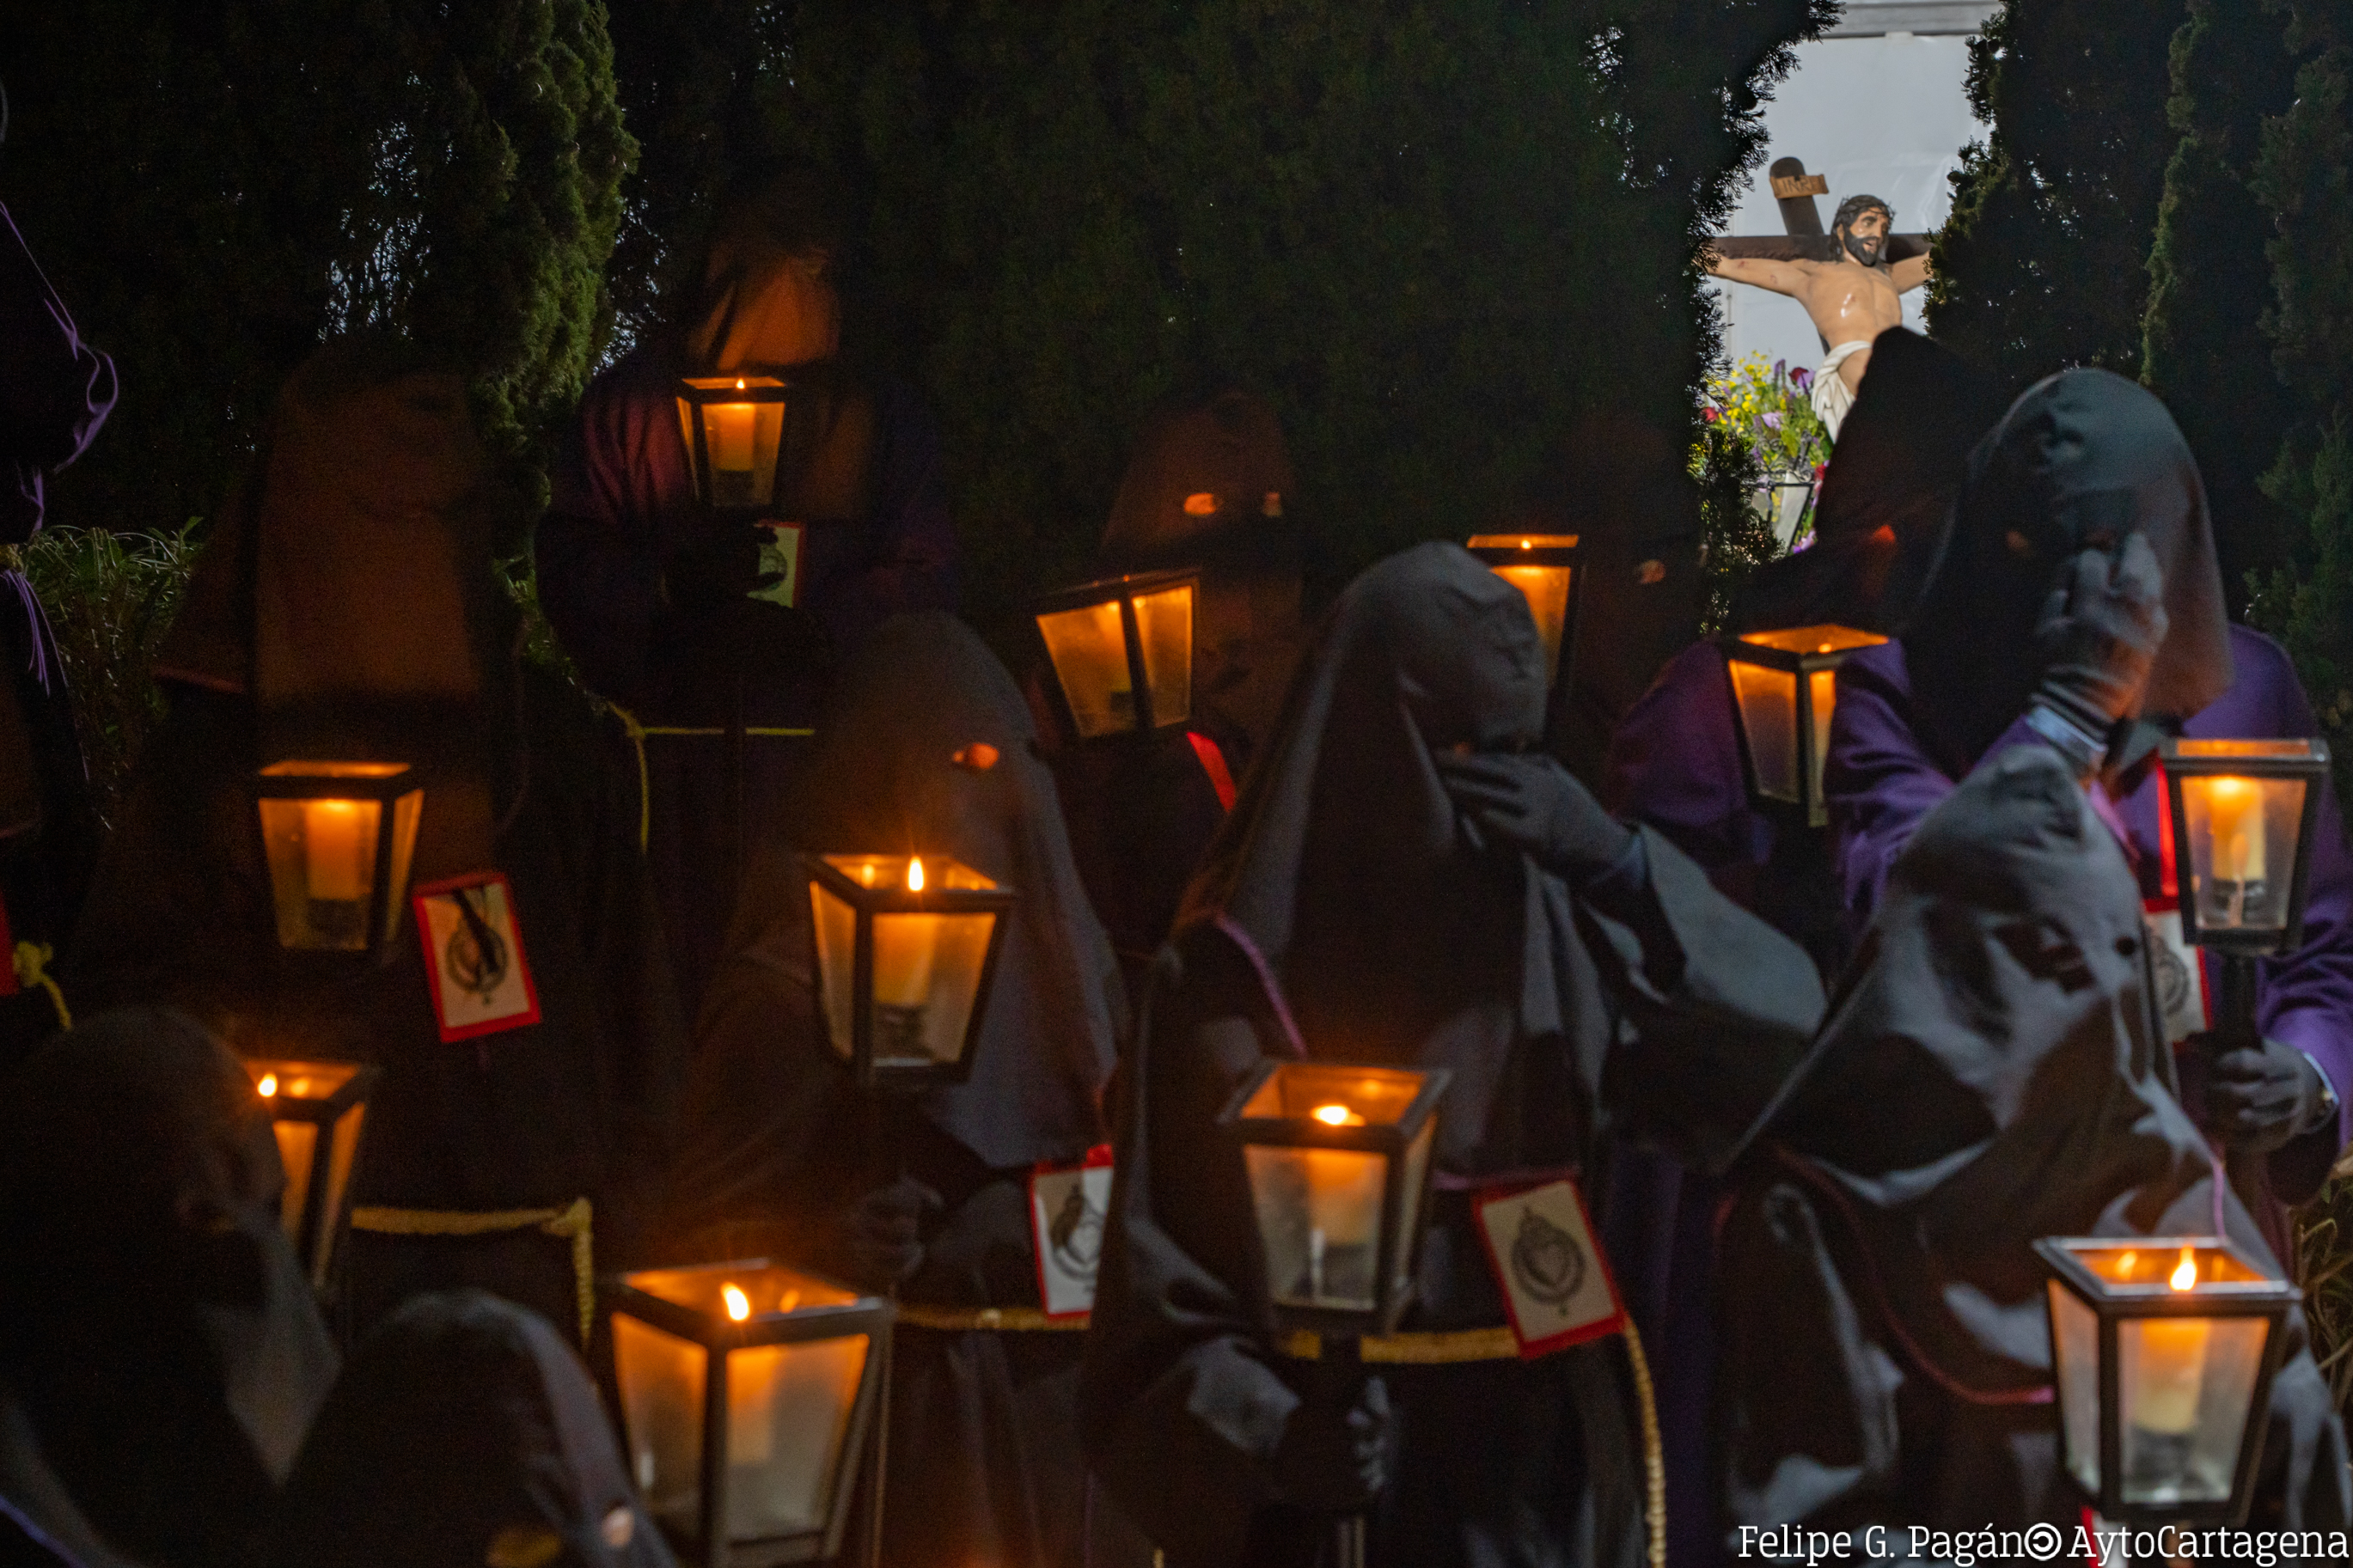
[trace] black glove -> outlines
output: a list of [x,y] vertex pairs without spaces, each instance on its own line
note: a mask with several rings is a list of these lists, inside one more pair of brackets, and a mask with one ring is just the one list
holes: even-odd
[[885,1292],[912,1277],[920,1268],[925,1256],[920,1235],[924,1215],[944,1208],[941,1195],[913,1178],[902,1176],[892,1185],[869,1194],[856,1205],[849,1217],[849,1247],[852,1268],[860,1288]]
[[1310,1396],[1293,1409],[1273,1457],[1274,1481],[1282,1501],[1311,1511],[1342,1514],[1360,1512],[1386,1484],[1391,1410],[1384,1382],[1375,1375],[1356,1384],[1354,1398],[1345,1405]]
[[2269,1153],[2325,1121],[2329,1091],[2319,1071],[2301,1050],[2276,1040],[2263,1039],[2259,1044],[2229,1050],[2211,1060],[2207,1072],[2206,1108],[2213,1131],[2231,1146],[2256,1153]]
[[2044,669],[2033,700],[2055,712],[2082,734],[2103,742],[2116,721],[2135,715],[2167,626],[2162,571],[2145,535],[2135,531],[2116,556],[2098,548],[2085,549],[2061,567],[2059,580],[2046,602],[2035,641]]
[[706,527],[674,552],[663,569],[662,595],[672,609],[690,615],[708,614],[732,599],[740,599],[781,579],[776,574],[760,572],[761,548],[775,542],[767,528],[755,523],[715,523]]
[[1584,786],[1549,756],[1440,752],[1434,758],[1442,784],[1477,838],[1482,836],[1529,854],[1548,869],[1564,876],[1593,875],[1614,866],[1627,853],[1632,832],[1605,811]]

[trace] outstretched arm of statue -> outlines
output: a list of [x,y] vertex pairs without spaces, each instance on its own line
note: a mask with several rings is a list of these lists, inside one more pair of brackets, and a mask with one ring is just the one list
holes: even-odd
[[1811,264],[1746,257],[1725,258],[1712,250],[1705,253],[1707,268],[1713,275],[1788,296],[1799,296],[1805,288]]
[[1890,267],[1893,283],[1899,294],[1925,285],[1931,273],[1930,257],[1925,254],[1893,262]]

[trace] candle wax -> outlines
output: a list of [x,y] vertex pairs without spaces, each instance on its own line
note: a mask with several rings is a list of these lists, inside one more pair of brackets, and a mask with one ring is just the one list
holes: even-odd
[[2154,1318],[2145,1320],[2140,1329],[2141,1347],[2137,1381],[2138,1394],[2132,1419],[2136,1426],[2157,1435],[2179,1436],[2194,1430],[2202,1390],[2211,1322],[2200,1318]]
[[757,405],[751,403],[710,405],[705,406],[706,430],[712,465],[714,470],[747,474],[754,468],[754,430]]
[[375,803],[346,800],[320,800],[302,803],[304,849],[310,899],[322,902],[352,902],[364,899],[372,868],[373,831]]
[[887,914],[875,917],[873,997],[879,1005],[904,1008],[921,1007],[930,999],[934,963],[941,943],[944,917],[928,914]]
[[2263,789],[2253,781],[2222,776],[2207,783],[2205,792],[2213,851],[2212,874],[2216,881],[2242,883],[2264,881],[2267,874],[2267,847]]

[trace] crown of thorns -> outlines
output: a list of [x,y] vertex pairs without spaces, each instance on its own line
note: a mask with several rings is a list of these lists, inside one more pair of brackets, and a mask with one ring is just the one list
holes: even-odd
[[1864,212],[1876,209],[1883,215],[1892,227],[1893,211],[1886,202],[1873,195],[1859,194],[1844,198],[1836,210],[1832,226],[1834,229],[1849,227]]

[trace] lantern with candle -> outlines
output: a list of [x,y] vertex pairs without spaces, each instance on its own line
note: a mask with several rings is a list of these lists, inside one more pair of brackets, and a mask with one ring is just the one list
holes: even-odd
[[786,383],[767,375],[681,377],[675,398],[698,499],[713,510],[757,510],[772,505],[788,393]]
[[1853,650],[1886,642],[1883,636],[1840,625],[1821,624],[1720,638],[1754,794],[1762,800],[1779,802],[1803,809],[1808,826],[1821,826],[1828,823],[1822,776],[1834,708],[1836,669]]
[[2066,1469],[2105,1519],[2132,1523],[2236,1523],[2245,1519],[2267,1416],[2270,1384],[2282,1357],[2284,1319],[2301,1293],[2222,1237],[2042,1238],[2034,1245],[2046,1268],[2052,1350]]
[[2330,757],[2325,742],[2316,740],[2165,740],[2159,747],[2183,883],[2181,908],[2184,938],[2190,942],[2251,957],[2288,951],[2299,944],[2316,816]]
[[893,1313],[888,1300],[857,1294],[818,1277],[757,1260],[629,1273],[609,1287],[613,1346],[628,1462],[649,1510],[690,1559],[709,1568],[743,1568],[832,1559],[839,1553],[865,1439],[879,1404]]
[[1412,1296],[1416,1256],[1425,1223],[1437,1105],[1450,1077],[1446,1071],[1344,1066],[1309,1061],[1270,1061],[1256,1069],[1224,1110],[1219,1121],[1240,1144],[1264,1261],[1270,1304],[1282,1329],[1360,1336],[1391,1332]]
[[1578,567],[1578,534],[1475,534],[1467,542],[1469,552],[1522,592],[1527,600],[1546,649],[1547,687],[1556,696],[1564,686],[1573,660],[1577,614],[1584,577]]
[[379,1068],[343,1062],[248,1058],[245,1064],[270,1113],[287,1179],[280,1207],[283,1225],[316,1290],[326,1293],[341,1240],[349,1228],[351,1181],[357,1163],[368,1100],[383,1073]]
[[818,981],[826,1034],[835,1051],[868,1089],[908,1092],[966,1079],[1014,892],[947,857],[812,854],[802,857],[809,875]]
[[1187,723],[1191,714],[1194,623],[1198,578],[1186,572],[1162,572],[1101,580],[1056,593],[1039,602],[1034,617],[1054,673],[1062,710],[1073,731],[1082,740],[1117,734],[1151,734],[1155,729]]
[[272,885],[280,943],[290,951],[373,952],[394,929],[405,900],[424,796],[408,765],[401,763],[285,761],[260,769],[256,786],[261,829]]

